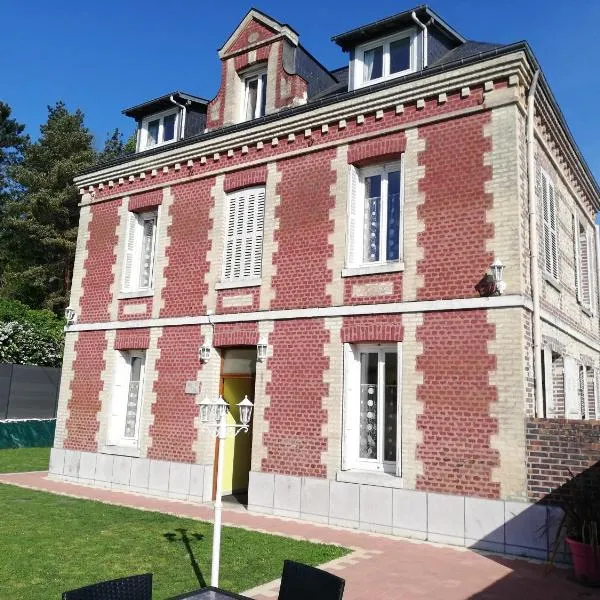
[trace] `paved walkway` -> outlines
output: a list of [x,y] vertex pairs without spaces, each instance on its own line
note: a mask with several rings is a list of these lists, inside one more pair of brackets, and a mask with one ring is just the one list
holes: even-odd
[[[327,564],[325,568],[347,579],[344,600],[388,599],[409,600],[432,599],[455,600],[563,600],[600,598],[600,590],[582,587],[568,580],[568,570],[556,569],[548,573],[545,565],[523,560],[480,554],[469,550],[332,527],[276,517],[251,514],[243,509],[225,507],[223,515],[224,524],[293,537],[343,545],[354,550],[352,554]],[[44,472],[0,475],[0,482],[77,497],[208,521],[212,520],[212,507],[112,490],[95,488],[49,480]],[[276,599],[278,582],[270,583],[245,593],[259,600]]]

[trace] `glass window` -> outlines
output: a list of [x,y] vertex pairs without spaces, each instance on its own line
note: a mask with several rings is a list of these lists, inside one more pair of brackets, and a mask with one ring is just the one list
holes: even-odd
[[398,357],[397,352],[389,347],[367,347],[359,350],[358,357],[360,376],[358,407],[358,463],[371,468],[384,469],[386,463],[393,471],[397,450],[397,437]]
[[139,214],[134,212],[128,212],[127,234],[125,243],[122,278],[122,292],[129,292],[152,290],[153,280],[154,253],[156,237],[157,212]]
[[245,81],[245,119],[249,120],[260,117],[265,115],[266,109],[267,73],[249,77]]
[[409,37],[405,37],[390,43],[389,50],[390,72],[391,74],[407,70],[410,68],[410,53],[411,41]]
[[159,130],[160,120],[153,120],[148,123],[147,130],[147,146],[150,147],[155,145],[158,143],[159,135]]
[[390,262],[399,260],[401,255],[400,249],[401,237],[401,179],[400,164],[395,167],[384,167],[366,169],[358,173],[362,183],[363,218],[362,223],[362,264]]
[[364,81],[370,81],[382,77],[383,73],[383,46],[379,46],[364,52]]
[[176,115],[172,114],[164,117],[163,124],[163,140],[164,142],[173,140],[175,137],[175,127]]

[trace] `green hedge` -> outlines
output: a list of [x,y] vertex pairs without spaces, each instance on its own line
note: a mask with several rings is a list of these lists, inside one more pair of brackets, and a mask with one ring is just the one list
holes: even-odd
[[56,419],[49,419],[47,420],[0,421],[0,449],[31,447],[48,447],[52,446],[54,438],[56,423]]

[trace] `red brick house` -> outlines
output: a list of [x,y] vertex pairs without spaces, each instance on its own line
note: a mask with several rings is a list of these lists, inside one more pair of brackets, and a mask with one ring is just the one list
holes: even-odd
[[[330,71],[307,51],[292,28],[252,9],[220,49],[222,86],[212,101],[178,91],[124,111],[138,122],[138,152],[80,175],[81,214],[71,302],[76,318],[68,327],[51,477],[201,502],[213,498],[215,441],[199,424],[199,401],[221,395],[233,406],[247,394],[254,404],[252,433],[227,442],[224,490],[248,493],[249,509],[444,542],[545,557],[549,540],[537,533],[554,509],[535,502],[563,482],[565,473],[550,450],[553,444],[578,455],[581,469],[596,461],[592,445],[597,435],[599,350],[597,235],[593,218],[600,205],[600,191],[574,141],[528,44],[500,45],[468,41],[428,7],[419,7],[334,37],[347,66]],[[567,419],[577,442],[561,434]]]

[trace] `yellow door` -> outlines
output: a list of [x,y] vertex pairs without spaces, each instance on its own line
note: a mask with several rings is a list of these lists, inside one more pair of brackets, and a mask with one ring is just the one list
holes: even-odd
[[[252,427],[247,433],[242,431],[235,438],[230,428],[228,437],[224,442],[224,457],[222,487],[224,495],[247,490],[251,463],[251,453]],[[247,395],[250,400],[254,401],[254,376],[225,375],[222,380],[222,393],[223,397],[231,407],[227,416],[228,424],[240,423],[237,404]]]

